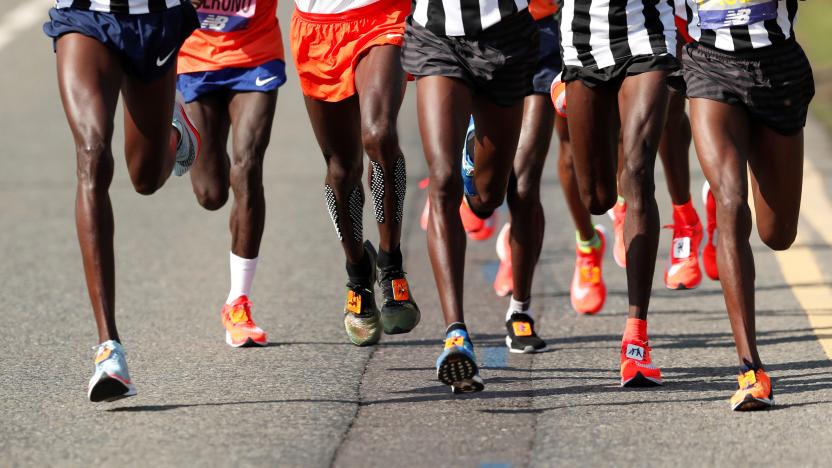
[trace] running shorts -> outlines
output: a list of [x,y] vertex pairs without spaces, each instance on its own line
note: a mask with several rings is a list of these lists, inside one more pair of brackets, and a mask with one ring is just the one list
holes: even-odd
[[275,90],[286,82],[285,65],[282,60],[273,60],[257,66],[245,68],[227,68],[220,70],[200,72],[184,73],[179,74],[177,80],[177,88],[182,94],[186,102],[191,102],[199,99],[202,95],[221,90],[226,90],[246,92],[269,92]]
[[475,37],[437,35],[408,18],[405,30],[405,43],[402,53],[402,65],[405,70],[416,77],[441,76],[456,78],[462,81],[476,93],[483,95],[498,105],[506,107],[515,105],[526,96],[533,93],[533,78],[537,69],[539,54],[540,30],[526,9],[525,9],[488,28]]
[[685,88],[680,90],[689,98],[703,98],[745,107],[753,120],[760,122],[784,136],[795,134],[805,126],[809,104],[815,92],[811,66],[801,46],[793,38],[785,42],[764,48],[741,52],[728,52],[715,49],[696,42],[685,46],[682,55],[682,72]]
[[45,34],[53,39],[53,49],[56,49],[58,38],[69,33],[79,33],[97,40],[114,52],[120,59],[125,72],[145,82],[151,82],[165,75],[177,63],[177,54],[183,42],[199,25],[196,12],[189,2],[183,1],[180,6],[159,12],[142,14],[131,14],[109,13],[70,8],[50,9],[49,13],[50,19],[43,27]]
[[539,59],[536,71],[533,77],[533,93],[540,94],[549,95],[552,82],[561,71],[562,67],[562,63],[560,53],[560,42],[559,27],[553,16],[550,16],[536,21],[540,31],[539,50]]
[[620,85],[627,76],[632,76],[651,71],[665,71],[672,72],[679,69],[679,62],[673,55],[667,54],[660,55],[648,55],[632,56],[622,60],[611,66],[599,69],[567,66],[563,70],[562,81],[567,82],[578,80],[590,88],[606,84]]
[[290,41],[302,91],[305,96],[331,102],[341,101],[355,94],[355,72],[358,62],[371,47],[383,45],[402,46],[405,20],[412,6],[408,0],[381,0],[366,6],[336,14],[320,14],[303,12],[295,8],[290,27]]

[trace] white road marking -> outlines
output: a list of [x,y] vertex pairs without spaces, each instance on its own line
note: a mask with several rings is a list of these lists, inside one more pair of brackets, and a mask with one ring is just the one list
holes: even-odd
[[0,50],[11,43],[14,39],[18,37],[19,33],[37,24],[48,20],[47,12],[49,7],[54,4],[54,0],[26,0],[5,15],[0,20]]

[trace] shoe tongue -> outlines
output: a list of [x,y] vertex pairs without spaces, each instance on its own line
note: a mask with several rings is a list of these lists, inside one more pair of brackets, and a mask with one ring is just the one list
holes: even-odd
[[244,307],[234,307],[229,314],[230,319],[234,323],[242,323],[246,322],[250,320],[248,312]]

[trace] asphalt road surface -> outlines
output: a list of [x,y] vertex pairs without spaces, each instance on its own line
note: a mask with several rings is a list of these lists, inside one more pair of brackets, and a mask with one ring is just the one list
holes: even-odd
[[[412,334],[387,337],[375,348],[357,348],[348,343],[341,321],[345,279],[342,256],[322,199],[323,162],[307,120],[292,66],[281,94],[264,176],[269,210],[254,294],[257,322],[271,334],[268,348],[232,349],[225,345],[218,312],[228,290],[228,208],[208,213],[197,205],[187,179],[175,179],[152,197],[135,194],[127,178],[117,123],[116,175],[111,192],[116,218],[117,314],[138,396],[111,404],[92,404],[84,398],[97,338],[85,288],[73,220],[75,173],[73,146],[56,89],[53,53],[37,22],[16,22],[14,38],[0,37],[0,103],[0,300],[4,325],[0,329],[0,466],[426,466],[735,466],[772,465],[827,466],[832,456],[832,344],[832,257],[829,212],[832,142],[814,121],[807,127],[807,179],[799,242],[791,252],[774,255],[754,237],[757,272],[758,329],[762,355],[775,382],[777,407],[765,413],[733,414],[727,400],[735,389],[736,359],[719,285],[706,279],[696,291],[665,291],[661,277],[669,246],[669,230],[663,232],[651,306],[650,336],[655,362],[663,368],[667,385],[653,390],[623,390],[618,387],[618,348],[626,314],[625,276],[607,253],[605,275],[610,292],[606,308],[596,317],[578,317],[569,306],[568,289],[574,262],[574,232],[556,179],[555,150],[551,151],[543,188],[548,230],[533,293],[540,334],[551,344],[549,352],[531,357],[506,354],[503,321],[507,300],[495,297],[490,285],[497,267],[493,241],[469,242],[466,270],[466,311],[487,384],[484,393],[455,397],[435,379],[434,361],[441,349],[443,328],[419,217],[426,195],[416,185],[425,174],[411,84],[400,118],[401,144],[408,158],[409,180],[403,248],[413,290],[423,312],[423,321]],[[662,218],[669,223],[670,205],[662,175],[656,173]],[[280,5],[284,28],[288,25],[290,1]],[[703,179],[697,169],[692,186],[696,195]],[[2,1],[3,15],[20,1]]]

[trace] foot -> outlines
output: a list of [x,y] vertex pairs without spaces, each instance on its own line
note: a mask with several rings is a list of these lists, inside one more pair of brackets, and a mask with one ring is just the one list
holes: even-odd
[[762,368],[756,370],[745,367],[742,373],[738,376],[739,388],[730,400],[732,411],[750,411],[768,409],[774,405],[774,396],[769,377]]
[[514,312],[506,323],[507,333],[506,344],[511,353],[519,353],[523,354],[538,353],[544,351],[547,345],[536,333],[534,325],[534,321],[529,314]]
[[614,259],[617,265],[622,268],[626,268],[626,248],[624,242],[624,223],[626,215],[626,202],[618,201],[613,208],[608,211],[608,214],[613,221],[614,227],[614,249],[613,253]]
[[447,333],[443,352],[436,361],[437,377],[440,381],[450,386],[453,393],[466,393],[482,391],[484,387],[483,379],[479,375],[478,368],[472,343],[466,330],[457,329]]
[[110,340],[100,344],[96,347],[95,364],[95,372],[88,384],[88,398],[93,402],[110,402],[136,395],[136,389],[131,381],[122,345],[118,341]]
[[702,193],[703,201],[706,208],[706,222],[707,240],[702,255],[702,260],[704,269],[707,276],[713,280],[719,280],[718,269],[716,259],[716,248],[718,233],[716,222],[716,203],[708,182],[704,182]]
[[420,311],[413,298],[406,275],[401,266],[379,268],[379,284],[383,298],[383,303],[380,313],[384,334],[400,334],[407,333],[414,329],[420,321]]
[[702,277],[698,259],[699,249],[703,236],[701,222],[688,226],[674,210],[674,225],[665,226],[673,229],[673,234],[669,256],[669,262],[664,276],[666,288],[674,290],[695,288],[700,284]]
[[176,95],[172,125],[179,134],[179,140],[176,150],[176,161],[174,167],[174,175],[179,176],[184,176],[196,161],[200,153],[201,141],[199,133],[186,112],[184,100],[181,94],[177,91]]
[[369,241],[365,241],[364,247],[365,253],[371,261],[371,277],[358,281],[347,281],[347,297],[344,310],[344,323],[347,334],[351,342],[357,346],[367,346],[376,344],[380,338],[382,329],[380,312],[376,305],[374,294],[374,284],[376,280],[376,252],[372,245]]
[[621,353],[621,387],[649,387],[662,385],[661,374],[661,370],[652,364],[650,353],[651,349],[646,341],[642,341],[625,338],[622,342]]
[[602,225],[596,225],[595,230],[600,242],[596,247],[586,247],[576,246],[576,257],[575,268],[570,288],[570,297],[572,306],[576,313],[594,315],[601,310],[605,302],[607,293],[602,273],[602,265],[605,248],[605,234]]
[[498,257],[500,261],[499,267],[493,284],[493,288],[498,296],[505,297],[512,293],[513,289],[513,274],[511,256],[511,250],[509,241],[511,225],[506,222],[497,237],[496,249]]
[[263,346],[267,344],[267,334],[253,322],[252,315],[253,305],[247,296],[243,295],[234,300],[231,304],[225,304],[221,311],[221,319],[226,331],[226,343],[232,347],[244,347]]

